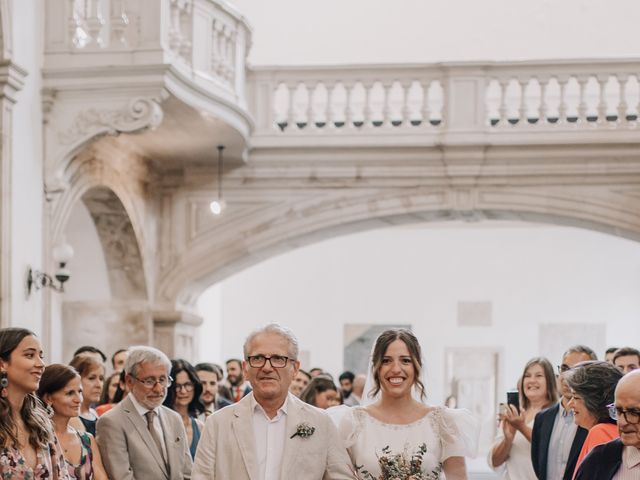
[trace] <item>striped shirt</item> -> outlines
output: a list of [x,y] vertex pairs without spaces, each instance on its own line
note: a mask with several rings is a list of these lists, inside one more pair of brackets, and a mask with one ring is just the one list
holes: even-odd
[[632,446],[625,446],[622,455],[622,463],[618,471],[611,480],[640,480],[640,449]]

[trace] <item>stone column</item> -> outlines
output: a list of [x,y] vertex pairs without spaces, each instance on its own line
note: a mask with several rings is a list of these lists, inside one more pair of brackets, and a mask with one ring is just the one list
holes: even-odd
[[153,345],[163,351],[171,358],[182,358],[191,362],[198,356],[198,345],[195,340],[198,328],[204,320],[200,316],[190,312],[173,310],[175,311],[155,311],[152,313],[153,317]]
[[12,156],[12,114],[13,106],[16,102],[16,94],[23,86],[27,72],[11,61],[0,61],[0,68],[0,216],[0,327],[9,326],[11,315],[11,299],[13,294],[11,286],[12,272],[12,247],[11,243],[12,225],[12,195],[11,182],[13,161]]

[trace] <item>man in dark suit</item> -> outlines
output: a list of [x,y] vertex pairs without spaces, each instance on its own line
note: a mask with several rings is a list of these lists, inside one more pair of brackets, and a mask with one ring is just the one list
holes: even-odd
[[574,422],[572,412],[567,406],[572,393],[561,375],[579,362],[598,359],[596,355],[589,347],[578,345],[567,350],[562,357],[562,363],[559,367],[558,386],[561,395],[560,402],[538,413],[535,419],[532,431],[531,450],[532,464],[538,480],[571,480],[579,454],[587,434],[586,430],[577,426]]
[[620,438],[594,448],[581,464],[576,475],[576,480],[587,480],[640,479],[640,370],[636,370],[624,376],[618,383],[615,394],[615,404],[612,417],[616,417]]

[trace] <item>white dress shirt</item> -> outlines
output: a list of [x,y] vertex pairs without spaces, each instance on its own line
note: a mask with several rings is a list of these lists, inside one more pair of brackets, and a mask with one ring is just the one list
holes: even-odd
[[562,479],[564,475],[566,468],[572,444],[574,440],[578,428],[574,421],[574,413],[570,410],[565,410],[560,401],[558,411],[554,423],[548,446],[547,475],[547,479]]
[[622,459],[622,463],[617,473],[614,475],[613,480],[636,480],[640,479],[640,449],[632,446],[626,446],[623,448]]
[[254,434],[257,458],[258,474],[258,480],[280,480],[280,476],[281,462],[284,448],[286,433],[286,419],[288,400],[288,396],[273,419],[269,418],[263,408],[255,399],[252,394],[251,399],[251,405],[253,413],[253,430]]
[[[168,459],[168,455],[162,427],[159,416],[161,407],[160,406],[153,409],[156,414],[153,421],[153,427],[162,445],[163,450],[162,454],[165,459]],[[129,395],[134,406],[145,422],[147,422],[145,414],[150,410],[140,404],[131,392]]]

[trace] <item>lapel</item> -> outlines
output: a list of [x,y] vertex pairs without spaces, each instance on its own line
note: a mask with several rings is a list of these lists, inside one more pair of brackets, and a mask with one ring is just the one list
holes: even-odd
[[134,426],[140,436],[145,443],[152,456],[160,468],[168,479],[166,466],[161,456],[151,435],[148,430],[146,421],[137,411],[130,398],[126,397],[122,402],[123,411],[128,419]]
[[576,467],[578,457],[588,433],[588,431],[582,427],[578,427],[572,443],[569,455],[567,461],[567,463],[563,480],[570,480],[573,478],[573,474]]
[[249,479],[253,480],[257,478],[256,450],[253,430],[251,404],[252,395],[248,395],[231,407],[228,407],[234,409],[232,421],[232,431],[236,438],[245,466]]
[[300,453],[299,448],[294,448],[301,446],[294,440],[300,440],[296,438],[291,439],[291,436],[295,434],[297,426],[304,421],[305,416],[304,413],[305,404],[289,393],[288,399],[288,403],[285,427],[286,434],[285,435],[280,478],[293,478],[286,473],[289,472],[293,461]]
[[554,407],[549,408],[544,414],[544,415],[540,430],[539,453],[539,466],[543,478],[546,478],[548,458],[549,443],[556,417],[559,411],[560,406],[558,402]]
[[176,458],[176,451],[175,447],[177,442],[179,442],[179,436],[172,427],[170,419],[169,419],[164,407],[161,406],[159,410],[160,411],[159,418],[163,433],[163,437],[167,453],[167,460],[166,469],[168,472],[168,477],[171,478],[171,465],[179,465],[181,459]]

